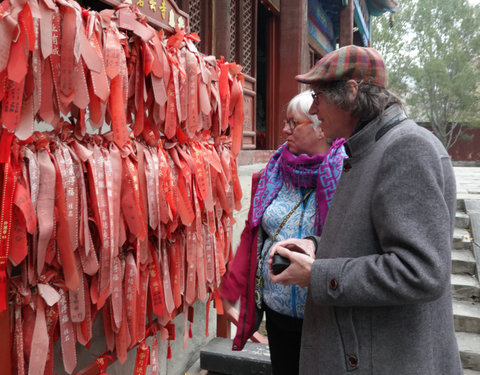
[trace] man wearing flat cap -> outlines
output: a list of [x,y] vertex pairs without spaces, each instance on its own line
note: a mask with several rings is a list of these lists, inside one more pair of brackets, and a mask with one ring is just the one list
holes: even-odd
[[[314,102],[309,113],[318,115],[323,132],[330,138],[345,137],[348,157],[320,237],[283,241],[276,244],[271,251],[270,266],[275,252],[289,259],[291,264],[279,275],[271,275],[272,281],[309,287],[303,326],[300,366],[300,374],[413,375],[459,375],[463,374],[454,330],[450,282],[451,266],[451,249],[456,207],[455,179],[449,156],[439,140],[428,131],[406,117],[400,100],[386,88],[386,71],[381,56],[374,49],[355,46],[347,46],[327,54],[308,73],[295,77],[298,81],[309,84],[313,90]],[[303,253],[316,255],[316,260]]]

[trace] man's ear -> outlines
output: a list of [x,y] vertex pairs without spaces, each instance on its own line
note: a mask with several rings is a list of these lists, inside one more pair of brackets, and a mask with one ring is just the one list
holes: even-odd
[[347,82],[346,80],[347,96],[350,102],[353,102],[356,98],[358,91],[358,82],[354,80],[348,80]]

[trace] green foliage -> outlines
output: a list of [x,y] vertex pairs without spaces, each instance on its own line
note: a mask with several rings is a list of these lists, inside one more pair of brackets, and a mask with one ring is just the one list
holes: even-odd
[[472,143],[474,139],[474,135],[472,134],[473,135],[467,134],[462,134],[461,138],[463,141],[468,143]]
[[466,123],[478,123],[480,107],[479,95],[480,91],[480,6],[470,6],[467,0],[401,0],[399,12],[395,16],[392,26],[387,15],[375,18],[372,23],[372,46],[380,51],[384,57],[389,73],[389,88],[405,99],[410,116],[418,121],[428,121],[434,132],[448,149],[454,144],[461,132],[454,131]]

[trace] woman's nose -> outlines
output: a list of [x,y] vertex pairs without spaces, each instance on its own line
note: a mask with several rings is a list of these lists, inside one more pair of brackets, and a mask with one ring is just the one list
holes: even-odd
[[288,122],[285,121],[283,124],[283,128],[282,129],[283,133],[287,134],[291,134],[292,132],[292,131]]
[[316,101],[314,101],[311,106],[308,112],[311,115],[315,115],[318,111],[317,106],[315,102]]

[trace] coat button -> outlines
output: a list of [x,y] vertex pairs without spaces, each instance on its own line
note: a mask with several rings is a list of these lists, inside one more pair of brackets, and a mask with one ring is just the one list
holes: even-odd
[[331,279],[329,283],[329,285],[330,289],[335,290],[336,290],[338,286],[338,282],[334,279]]
[[358,358],[354,355],[349,355],[348,361],[350,366],[352,367],[356,367],[358,364]]

